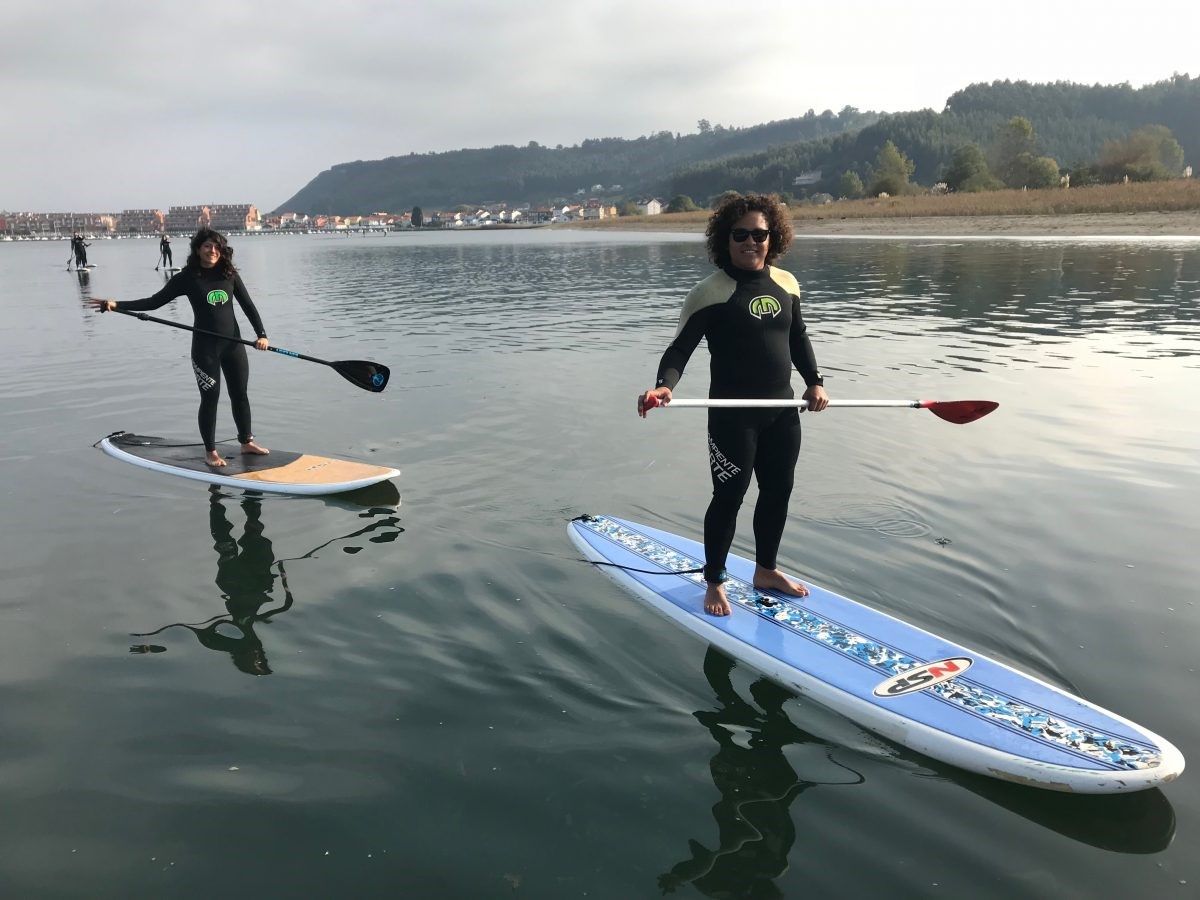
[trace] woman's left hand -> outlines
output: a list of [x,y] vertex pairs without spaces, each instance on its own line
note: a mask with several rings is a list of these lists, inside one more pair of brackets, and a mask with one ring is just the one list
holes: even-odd
[[264,351],[269,349],[269,340],[265,337],[261,337],[256,340],[254,345],[256,349]]
[[817,412],[824,410],[828,405],[829,399],[822,385],[813,385],[806,390],[801,398],[808,401],[808,411]]

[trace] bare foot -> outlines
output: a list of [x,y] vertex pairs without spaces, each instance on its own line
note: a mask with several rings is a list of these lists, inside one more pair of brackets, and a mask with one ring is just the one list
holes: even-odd
[[222,458],[217,450],[207,451],[205,461],[207,465],[214,468],[225,467],[227,464],[226,460]]
[[803,597],[809,594],[808,589],[802,584],[789,578],[777,569],[772,570],[756,565],[755,572],[752,583],[755,588],[761,590],[772,590],[789,595]]
[[722,583],[707,583],[704,604],[705,612],[713,616],[721,617],[731,615],[731,608]]
[[241,445],[241,450],[244,455],[267,455],[270,451],[266,448],[259,446],[253,439]]

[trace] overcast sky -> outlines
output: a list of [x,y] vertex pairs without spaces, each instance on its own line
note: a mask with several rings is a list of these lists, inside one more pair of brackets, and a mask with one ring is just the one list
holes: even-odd
[[493,0],[476,2],[388,0],[158,0],[57,1],[3,0],[0,9],[0,210],[104,211],[201,203],[252,202],[266,212],[283,202],[323,170],[338,162],[500,144],[574,144],[588,137],[634,137],[662,130],[694,133],[698,119],[739,127],[849,105],[865,110],[941,109],[948,94],[972,82],[1008,79],[1145,84],[1182,72],[1200,75],[1200,4],[1193,0],[1142,3],[933,0],[821,3],[750,0]]

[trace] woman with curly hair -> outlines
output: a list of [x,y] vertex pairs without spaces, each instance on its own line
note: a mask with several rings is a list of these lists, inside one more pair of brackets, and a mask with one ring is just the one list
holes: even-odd
[[[694,287],[685,300],[675,336],[660,360],[655,386],[638,397],[638,415],[645,417],[649,398],[668,404],[687,363],[702,337],[708,339],[711,379],[710,398],[792,399],[791,372],[793,365],[807,384],[803,398],[814,413],[826,409],[828,399],[801,313],[799,284],[791,273],[771,265],[789,246],[793,234],[786,208],[774,197],[752,194],[731,196],[714,211],[707,226],[707,249],[718,270]],[[758,478],[759,496],[752,521],[757,548],[753,587],[805,597],[807,588],[781,574],[776,565],[801,442],[801,429],[797,407],[779,408],[709,408],[708,413],[708,444],[713,493],[704,521],[706,612],[717,617],[732,612],[724,589],[725,565],[735,532],[737,515],[753,472]]]
[[[96,298],[90,303],[102,312],[111,310],[146,311],[160,308],[180,296],[187,296],[194,312],[196,328],[237,339],[241,337],[231,300],[235,298],[253,327],[257,338],[254,347],[267,351],[269,343],[261,318],[233,262],[233,251],[224,235],[209,228],[201,228],[190,240],[191,252],[183,268],[169,279],[160,291],[147,298],[125,302]],[[225,338],[194,332],[191,350],[192,364],[200,394],[198,421],[209,467],[223,467],[228,465],[215,448],[216,419],[222,371],[226,377],[242,454],[268,454],[268,450],[255,442],[251,429],[251,414],[247,391],[249,371],[245,345]]]

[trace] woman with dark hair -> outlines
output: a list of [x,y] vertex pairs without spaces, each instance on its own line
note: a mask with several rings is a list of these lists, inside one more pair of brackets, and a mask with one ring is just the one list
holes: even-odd
[[77,232],[73,234],[71,242],[75,263],[77,269],[83,269],[88,267],[86,248],[91,245]]
[[[667,404],[700,338],[707,338],[710,357],[710,398],[792,399],[791,372],[793,365],[807,384],[803,398],[814,413],[826,409],[828,399],[801,313],[799,287],[793,274],[771,265],[789,246],[793,234],[786,208],[774,197],[753,194],[729,196],[713,213],[706,229],[708,255],[719,269],[694,287],[685,300],[675,337],[660,360],[655,386],[638,397],[638,414],[645,418],[648,399]],[[807,588],[781,574],[775,563],[785,523],[801,441],[798,408],[709,408],[708,413],[708,444],[713,493],[704,521],[706,612],[717,617],[732,612],[723,586],[726,562],[735,531],[737,515],[753,471],[760,491],[753,522],[757,550],[753,586],[805,597]]]
[[156,272],[160,265],[168,269],[173,267],[173,262],[172,249],[169,234],[163,233],[160,239],[160,258],[159,263],[155,268]]
[[[267,351],[269,344],[260,316],[233,263],[233,251],[223,234],[202,227],[190,241],[191,252],[183,268],[169,279],[161,290],[147,298],[125,302],[96,298],[90,303],[102,312],[111,310],[146,311],[160,308],[180,296],[187,296],[194,312],[195,327],[236,339],[241,337],[231,300],[235,298],[252,325],[256,335],[255,348]],[[227,464],[217,451],[215,442],[216,418],[222,371],[226,377],[242,454],[268,454],[268,450],[255,443],[251,427],[251,414],[247,391],[249,368],[244,345],[235,341],[195,332],[192,339],[191,360],[201,398],[198,417],[199,430],[206,450],[206,462],[213,467],[222,467]]]

